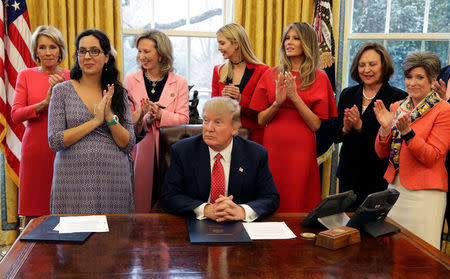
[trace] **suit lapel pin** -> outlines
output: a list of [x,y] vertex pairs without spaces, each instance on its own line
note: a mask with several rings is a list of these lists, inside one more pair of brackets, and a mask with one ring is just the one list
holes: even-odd
[[241,166],[239,169],[239,172],[243,173],[243,168]]
[[172,97],[176,96],[175,95],[172,91],[171,96]]

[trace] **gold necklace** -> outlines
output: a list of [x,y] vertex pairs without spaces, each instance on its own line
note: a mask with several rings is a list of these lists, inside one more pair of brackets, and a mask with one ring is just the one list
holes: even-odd
[[147,78],[150,83],[151,81],[152,90],[151,88],[151,93],[154,94],[155,92],[155,88],[157,84],[161,79],[159,80],[155,80],[155,81],[151,79],[147,71],[144,72],[146,78]]

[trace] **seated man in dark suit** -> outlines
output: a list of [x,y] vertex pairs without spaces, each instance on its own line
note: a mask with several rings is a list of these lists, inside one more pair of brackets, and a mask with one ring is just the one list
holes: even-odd
[[182,140],[172,145],[170,153],[171,162],[162,189],[161,202],[165,211],[178,215],[194,215],[199,219],[209,218],[218,222],[236,220],[253,221],[275,212],[279,206],[279,195],[268,166],[268,156],[267,151],[263,146],[237,136],[240,125],[240,107],[236,100],[224,97],[215,97],[206,102],[203,112],[203,134]]

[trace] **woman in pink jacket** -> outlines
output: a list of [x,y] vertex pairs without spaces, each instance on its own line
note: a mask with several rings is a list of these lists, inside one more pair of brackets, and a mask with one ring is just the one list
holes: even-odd
[[405,59],[402,64],[405,80],[405,86],[409,96],[405,99],[391,105],[390,112],[385,108],[383,102],[377,100],[374,109],[377,119],[381,126],[375,143],[376,152],[380,158],[389,158],[389,165],[384,177],[389,183],[389,188],[394,188],[400,192],[399,198],[388,216],[438,249],[440,248],[440,240],[446,203],[446,193],[448,189],[448,175],[444,164],[446,155],[450,146],[450,104],[440,98],[437,92],[432,89],[431,85],[438,75],[440,70],[440,62],[438,57],[430,52],[411,52]]
[[157,175],[157,164],[159,156],[159,127],[187,124],[189,120],[189,104],[188,87],[186,79],[173,73],[173,64],[172,47],[169,38],[163,32],[156,30],[148,30],[138,35],[135,41],[135,45],[138,50],[137,61],[141,66],[142,70],[126,76],[123,86],[128,90],[128,94],[143,107],[143,111],[149,111],[137,123],[138,130],[143,125],[146,131],[146,137],[135,147],[134,166],[134,185],[135,213],[148,213],[151,209],[153,185],[154,179]]
[[19,172],[19,214],[25,217],[24,224],[25,226],[32,217],[50,214],[50,194],[52,183],[53,165],[55,154],[49,147],[47,134],[48,108],[53,86],[69,78],[69,71],[58,66],[66,58],[66,44],[60,31],[54,27],[42,25],[37,28],[31,38],[32,57],[40,66],[26,69],[19,72],[16,83],[14,100],[11,113],[13,121],[18,124],[27,120],[27,125],[23,136],[21,150],[21,162]]

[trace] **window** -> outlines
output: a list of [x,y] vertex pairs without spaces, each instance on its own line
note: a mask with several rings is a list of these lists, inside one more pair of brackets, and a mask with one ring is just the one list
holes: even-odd
[[212,75],[214,66],[225,62],[217,48],[216,31],[224,25],[232,21],[232,0],[122,0],[123,51],[124,76],[139,70],[136,60],[137,50],[134,46],[134,40],[137,34],[146,29],[153,28],[165,32],[171,40],[173,51],[175,73],[186,78],[189,84],[194,86],[190,93],[191,97],[194,90],[198,90],[200,99],[199,112],[205,100],[210,99]]
[[401,67],[401,63],[409,52],[419,50],[428,50],[434,52],[440,57],[442,66],[448,65],[450,60],[450,2],[445,0],[353,0],[346,3],[345,19],[347,27],[344,33],[344,68],[342,73],[344,86],[357,84],[350,77],[349,72],[352,60],[359,48],[367,41],[378,41],[386,47],[394,63],[395,71],[390,80],[391,85],[404,89],[404,79]]

